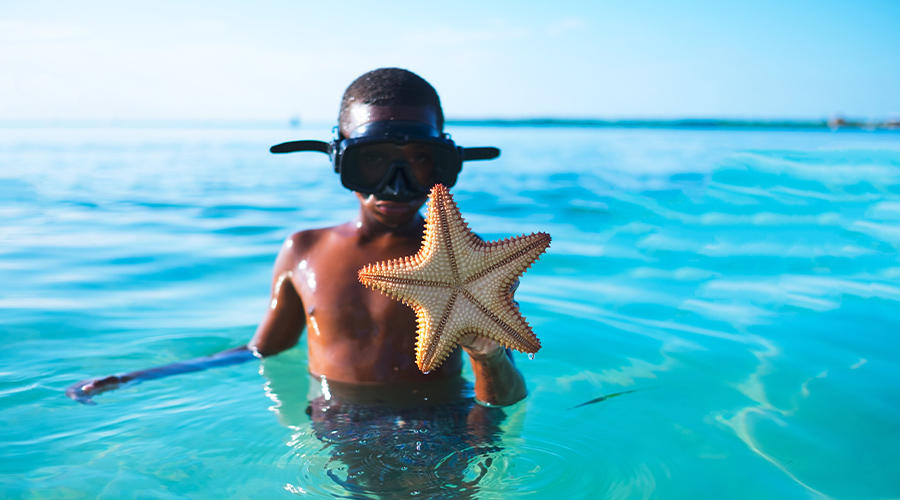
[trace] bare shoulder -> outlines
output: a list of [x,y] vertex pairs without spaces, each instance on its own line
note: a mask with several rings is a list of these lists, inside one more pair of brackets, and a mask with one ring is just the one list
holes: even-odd
[[337,226],[304,230],[296,232],[286,238],[279,252],[277,267],[282,267],[291,268],[299,262],[305,259],[314,251],[321,246],[325,244],[329,237],[342,234],[345,230],[346,224]]
[[288,252],[296,254],[302,254],[316,246],[316,245],[329,230],[331,228],[318,228],[299,231],[294,233],[285,239],[281,252]]
[[296,232],[287,237],[284,241],[279,252],[278,261],[285,260],[292,262],[296,262],[303,259],[309,252],[317,246],[324,236],[326,229],[311,229]]
[[296,232],[289,236],[285,241],[285,246],[300,252],[307,251],[313,249],[324,242],[328,238],[334,236],[344,236],[355,233],[351,228],[353,227],[352,223],[347,223],[339,225],[328,227],[309,229]]

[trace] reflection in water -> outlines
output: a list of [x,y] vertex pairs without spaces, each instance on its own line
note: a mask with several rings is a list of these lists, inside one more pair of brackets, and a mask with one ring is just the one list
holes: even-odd
[[301,400],[297,386],[285,392],[276,391],[277,382],[271,376],[266,392],[276,404],[273,409],[295,433],[289,444],[293,450],[293,459],[300,459],[301,469],[299,484],[285,486],[288,491],[309,493],[318,492],[350,498],[474,498],[480,481],[490,470],[495,457],[500,451],[500,425],[507,416],[503,409],[485,407],[474,402],[471,385],[460,377],[423,386],[410,384],[361,387],[314,379],[308,385],[308,393]]

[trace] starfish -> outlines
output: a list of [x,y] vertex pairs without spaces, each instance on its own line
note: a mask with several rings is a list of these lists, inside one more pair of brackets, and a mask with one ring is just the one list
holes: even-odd
[[550,245],[550,234],[536,233],[486,243],[468,228],[447,188],[438,183],[431,191],[422,247],[416,255],[368,265],[358,272],[362,283],[412,307],[417,315],[416,363],[420,370],[427,373],[439,366],[463,336],[472,333],[489,338],[506,347],[533,354],[541,348],[539,341],[513,301],[510,292],[511,286]]

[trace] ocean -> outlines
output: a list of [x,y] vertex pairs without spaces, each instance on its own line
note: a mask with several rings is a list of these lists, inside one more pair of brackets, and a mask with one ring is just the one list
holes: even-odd
[[[775,498],[887,499],[900,496],[900,341],[900,132],[709,127],[448,126],[458,145],[501,147],[498,161],[467,163],[452,193],[470,227],[487,240],[544,230],[554,237],[550,249],[525,275],[515,296],[543,346],[534,359],[515,355],[530,390],[526,400],[506,408],[489,444],[427,426],[389,437],[372,427],[344,437],[340,447],[318,434],[306,413],[308,388],[305,343],[272,358],[156,380],[99,395],[96,407],[75,403],[64,395],[65,388],[80,379],[141,369],[209,354],[248,342],[268,303],[272,263],[283,239],[296,230],[338,224],[356,216],[356,199],[340,185],[324,154],[269,155],[269,145],[293,139],[329,139],[330,127],[269,124],[28,124],[0,123],[0,387],[0,496],[7,499],[140,498],[469,498],[740,499]],[[365,454],[366,468],[398,483],[363,486],[350,481],[347,454]],[[432,478],[422,487],[406,484],[418,475]]]

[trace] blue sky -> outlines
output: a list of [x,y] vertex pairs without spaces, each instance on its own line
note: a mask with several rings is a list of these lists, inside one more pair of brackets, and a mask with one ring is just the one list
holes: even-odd
[[881,119],[900,115],[900,1],[800,1],[788,2],[654,1],[534,2],[522,1],[390,2],[386,8],[373,2],[239,1],[146,2],[37,0],[0,3],[0,119],[285,119],[296,115],[305,121],[334,121],[342,90],[359,74],[382,65],[404,67],[421,74],[439,90],[448,117],[675,118],[690,117],[819,119],[839,113],[849,117]]

